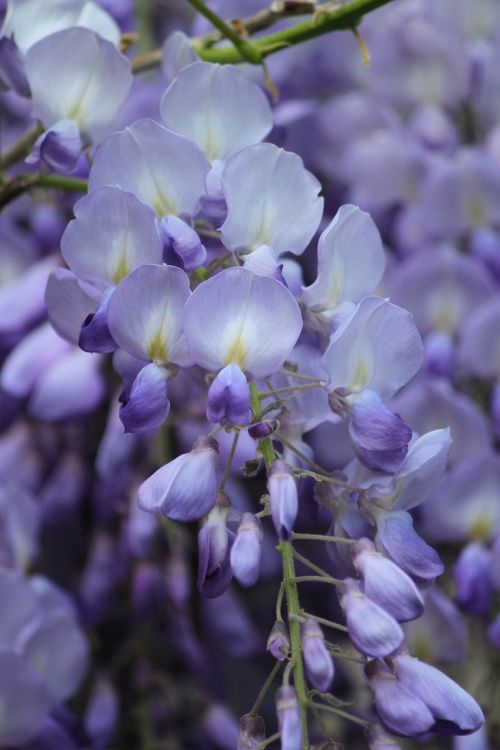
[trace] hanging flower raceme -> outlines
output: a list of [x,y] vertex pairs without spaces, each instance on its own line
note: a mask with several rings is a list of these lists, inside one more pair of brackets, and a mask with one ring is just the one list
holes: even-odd
[[322,358],[322,366],[329,376],[328,389],[333,410],[348,419],[350,436],[355,450],[361,461],[370,468],[390,472],[396,471],[407,453],[412,431],[401,418],[386,407],[384,401],[390,398],[415,375],[421,364],[423,355],[422,343],[410,313],[378,297],[367,297],[360,302],[352,315],[333,333],[328,347]]
[[245,373],[258,378],[265,377],[279,370],[292,350],[302,329],[302,320],[299,308],[291,293],[280,283],[272,279],[259,276],[245,269],[238,267],[225,270],[197,287],[186,304],[184,315],[184,330],[190,355],[194,362],[208,371],[220,371],[208,390],[208,418],[222,423],[241,424],[250,419],[250,392]]
[[114,291],[108,304],[107,317],[110,332],[117,345],[138,361],[139,370],[130,388],[126,388],[122,396],[122,405],[119,415],[127,431],[145,432],[159,427],[167,417],[170,407],[167,395],[167,380],[176,372],[177,366],[188,366],[192,363],[183,334],[182,319],[184,305],[190,294],[189,281],[184,271],[176,267],[153,265],[142,265],[122,281]]

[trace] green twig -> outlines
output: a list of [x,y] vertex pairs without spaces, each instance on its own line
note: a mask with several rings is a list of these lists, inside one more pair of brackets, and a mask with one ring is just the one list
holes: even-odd
[[[284,48],[295,45],[337,30],[353,29],[358,25],[364,15],[394,0],[352,0],[331,10],[327,10],[308,19],[271,34],[256,39],[250,45],[251,55],[255,55],[255,63],[261,63],[264,58]],[[236,34],[227,23],[221,22],[237,36],[238,44],[232,39],[233,47],[213,47],[204,37],[191,39],[191,46],[202,60],[224,64],[236,64],[248,61],[248,46],[245,46],[245,55],[241,51],[242,44],[249,45]],[[137,56],[132,62],[133,73],[140,73],[160,66],[163,55],[162,48]],[[227,38],[227,32],[222,35]]]
[[3,170],[7,168],[29,154],[33,145],[38,137],[43,131],[42,126],[38,123],[29,129],[0,156],[0,169]]
[[75,178],[54,175],[32,174],[23,174],[15,177],[0,187],[0,208],[6,205],[24,193],[34,188],[38,187],[53,188],[65,191],[78,192],[87,193],[88,181]]
[[265,681],[249,714],[256,714],[260,707],[276,676],[282,667],[284,662],[278,661],[277,660]]
[[224,489],[224,487],[229,476],[233,463],[238,442],[241,431],[237,430],[234,435],[232,444],[222,479],[221,480],[219,488],[222,492]]
[[220,31],[223,36],[232,42],[234,51],[237,53],[241,61],[246,61],[255,64],[260,64],[263,58],[260,50],[252,43],[240,37],[236,30],[222,19],[201,0],[187,0],[191,5],[210,21],[213,26]]

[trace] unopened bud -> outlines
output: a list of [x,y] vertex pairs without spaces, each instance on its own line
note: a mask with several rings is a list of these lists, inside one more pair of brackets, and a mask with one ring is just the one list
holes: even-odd
[[270,497],[270,503],[273,522],[277,533],[281,539],[288,540],[291,535],[298,511],[298,500],[296,483],[291,469],[287,463],[281,460],[277,460],[272,465],[268,473],[268,480],[267,484]]
[[259,714],[250,713],[243,716],[240,720],[240,727],[237,746],[237,750],[249,750],[264,740],[266,736],[265,729],[265,724],[263,719]]
[[290,652],[290,642],[288,632],[282,621],[276,621],[273,627],[268,638],[267,645],[267,649],[274,657],[276,659],[280,661],[284,661]]

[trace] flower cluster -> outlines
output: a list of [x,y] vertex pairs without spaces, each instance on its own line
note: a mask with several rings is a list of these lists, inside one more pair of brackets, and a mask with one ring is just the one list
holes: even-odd
[[[363,70],[354,34],[342,32],[333,50],[327,37],[279,51],[266,69],[267,88],[282,92],[278,103],[247,68],[225,63],[228,53],[250,57],[262,49],[213,13],[243,15],[243,3],[194,3],[219,29],[194,16],[189,40],[170,16],[163,19],[161,69],[149,78],[132,78],[143,63],[130,55],[132,6],[107,0],[9,0],[0,34],[0,79],[11,146],[4,159],[9,181],[0,190],[7,207],[0,221],[0,251],[5,268],[0,289],[0,602],[0,747],[79,749],[155,745],[242,750],[278,745],[284,750],[399,747],[399,736],[423,743],[459,736],[453,750],[488,749],[482,704],[495,732],[493,698],[481,694],[488,674],[487,643],[499,649],[500,465],[494,440],[500,436],[500,202],[499,112],[495,98],[500,17],[494,0],[481,0],[474,12],[464,0],[391,4],[363,22],[362,51],[368,43],[373,63]],[[330,8],[287,0],[251,16],[246,25],[275,23],[275,16],[313,12],[312,30]],[[466,673],[448,676],[446,663],[463,663],[468,643],[463,612],[476,617],[489,639],[475,646]],[[224,33],[235,47],[217,46]],[[36,125],[16,142],[18,129]]]

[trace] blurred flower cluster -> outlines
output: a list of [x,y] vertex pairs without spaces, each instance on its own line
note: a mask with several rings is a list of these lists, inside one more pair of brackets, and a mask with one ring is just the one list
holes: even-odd
[[8,0],[0,9],[0,722],[0,748],[31,750],[157,750],[365,749],[494,750],[500,745],[500,8],[499,0],[355,0],[341,4],[291,0],[189,0],[163,4],[126,0]]

